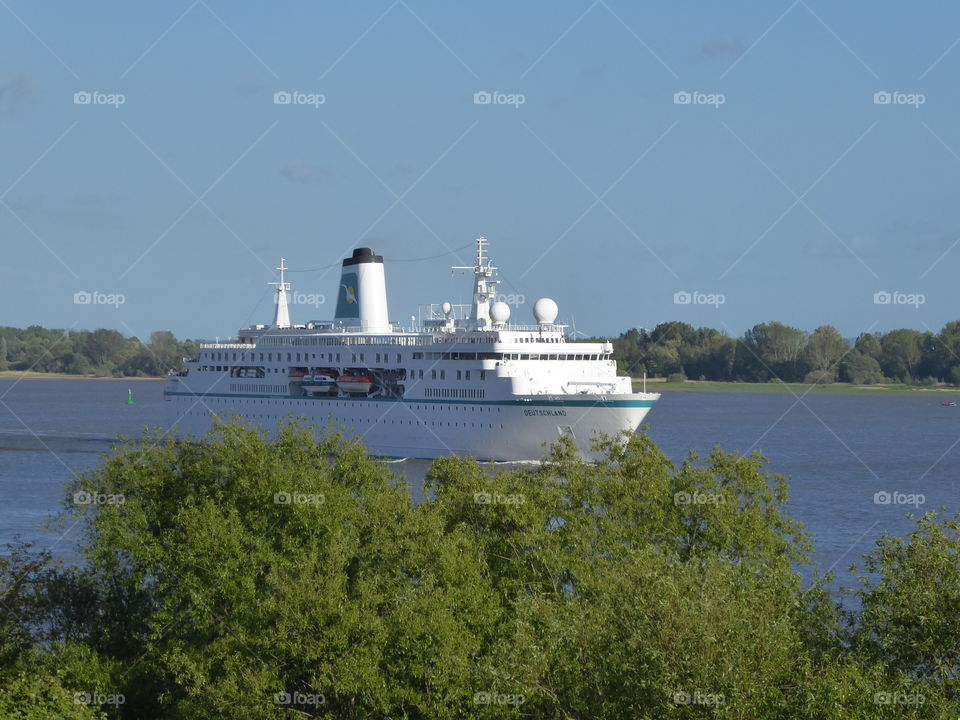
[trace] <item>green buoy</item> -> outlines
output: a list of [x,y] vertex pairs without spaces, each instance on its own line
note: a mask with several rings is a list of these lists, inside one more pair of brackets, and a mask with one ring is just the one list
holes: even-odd
[[133,396],[132,389],[128,389],[128,395],[127,399],[126,404],[131,405],[135,404],[134,398]]

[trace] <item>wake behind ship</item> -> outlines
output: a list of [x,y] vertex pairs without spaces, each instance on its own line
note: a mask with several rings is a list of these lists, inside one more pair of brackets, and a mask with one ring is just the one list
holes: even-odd
[[343,262],[334,320],[290,323],[284,262],[280,262],[274,322],[240,330],[234,342],[202,344],[198,357],[170,379],[164,393],[172,423],[180,434],[201,435],[211,427],[213,415],[228,420],[237,415],[272,432],[287,417],[304,417],[321,428],[331,422],[358,436],[371,453],[381,457],[431,459],[455,453],[493,461],[537,460],[558,437],[570,437],[584,456],[591,457],[591,441],[598,432],[609,435],[636,430],[660,394],[632,392],[631,378],[617,375],[611,343],[570,342],[565,334],[565,326],[556,322],[558,311],[555,301],[543,297],[534,304],[534,324],[511,324],[509,305],[496,301],[496,269],[486,255],[487,240],[478,237],[474,265],[455,269],[473,271],[473,304],[458,307],[447,302],[428,306],[427,317],[407,330],[389,321],[383,259],[368,248],[358,248]]

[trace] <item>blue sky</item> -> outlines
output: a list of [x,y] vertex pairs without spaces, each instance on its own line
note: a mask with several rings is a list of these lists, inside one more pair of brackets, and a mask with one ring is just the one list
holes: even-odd
[[[181,337],[228,337],[238,326],[271,319],[270,280],[282,254],[293,269],[325,268],[364,244],[386,256],[391,319],[406,321],[420,303],[468,300],[470,280],[447,269],[470,259],[470,240],[483,233],[502,272],[502,292],[523,297],[513,316],[525,321],[540,295],[557,299],[561,318],[594,335],[676,319],[739,333],[761,321],[778,320],[809,330],[832,323],[846,335],[905,326],[931,330],[960,317],[956,278],[960,252],[956,194],[960,178],[960,104],[955,82],[960,65],[960,7],[946,2],[903,4],[800,2],[478,2],[250,3],[246,2],[88,3],[3,1],[0,26],[0,325],[92,328],[104,326],[139,335],[168,328]],[[294,321],[332,316],[337,268],[291,274],[295,290],[328,303],[291,307]],[[475,93],[483,91],[522,96],[523,104],[475,104]],[[323,104],[274,104],[279,90],[323,97]],[[80,291],[101,293],[102,304],[74,302]],[[77,92],[101,93],[89,104],[75,104]],[[884,305],[873,300],[882,291],[902,293]],[[679,92],[699,93],[689,105],[674,102]],[[901,93],[877,105],[875,92]]]

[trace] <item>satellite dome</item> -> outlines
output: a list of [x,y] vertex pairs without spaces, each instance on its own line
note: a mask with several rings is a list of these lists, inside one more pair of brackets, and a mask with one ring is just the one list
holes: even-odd
[[452,310],[452,306],[450,302],[443,302],[441,306],[442,311],[445,316],[449,316]]
[[557,317],[559,310],[555,301],[549,298],[539,298],[535,304],[533,310],[536,321],[540,324],[553,324]]
[[496,324],[505,324],[509,319],[511,312],[510,307],[505,302],[497,301],[491,307],[489,313],[491,320]]

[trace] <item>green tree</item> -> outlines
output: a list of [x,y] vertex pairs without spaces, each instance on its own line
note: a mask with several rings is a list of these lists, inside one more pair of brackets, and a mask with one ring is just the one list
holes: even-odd
[[918,365],[921,359],[921,350],[920,346],[921,334],[915,330],[905,329],[899,329],[887,333],[881,340],[882,355],[879,361],[885,376],[904,380],[915,377]]
[[865,558],[865,570],[858,595],[863,608],[854,621],[854,639],[858,647],[876,661],[881,662],[906,675],[924,679],[931,686],[941,688],[954,697],[960,696],[960,626],[957,622],[957,612],[960,607],[960,516],[942,517],[935,513],[928,513],[919,519],[907,538],[886,535],[877,541],[877,548]]
[[879,363],[872,357],[853,350],[844,360],[841,364],[840,377],[841,381],[857,384],[873,384],[882,382],[883,376]]
[[810,369],[809,364],[802,357],[808,337],[804,331],[776,322],[758,324],[746,332],[741,341],[742,351],[737,353],[740,361],[738,376],[754,381],[764,381],[775,378],[789,382],[801,380]]
[[855,349],[859,352],[875,359],[879,360],[883,352],[880,341],[876,336],[870,333],[861,333],[857,338],[855,342]]
[[90,334],[86,339],[84,350],[92,363],[97,367],[111,366],[120,360],[127,344],[125,338],[116,330],[98,329]]
[[834,326],[819,326],[810,336],[806,348],[806,353],[814,371],[835,371],[840,361],[850,349],[849,343],[843,338]]

